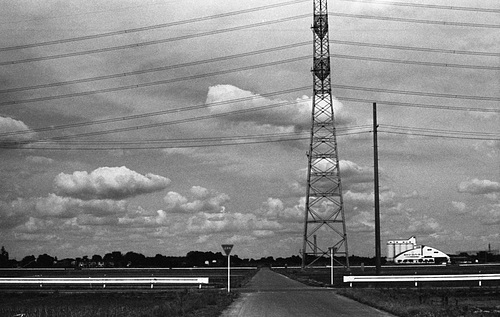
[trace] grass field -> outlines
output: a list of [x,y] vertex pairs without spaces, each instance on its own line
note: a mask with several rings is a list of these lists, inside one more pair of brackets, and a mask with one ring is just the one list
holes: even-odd
[[[209,277],[210,283],[205,289],[189,288],[172,289],[164,290],[143,288],[139,289],[129,286],[127,288],[107,286],[106,289],[94,285],[91,289],[88,285],[67,287],[36,288],[8,289],[4,288],[0,295],[0,317],[154,317],[158,316],[217,317],[236,298],[237,293],[227,293],[227,273],[225,268],[219,269],[135,269],[71,270],[3,270],[1,276],[79,277],[98,276],[119,277],[159,276],[166,277]],[[257,271],[256,269],[234,269],[231,273],[231,287],[234,289],[246,284]]]
[[145,317],[186,316],[217,317],[232,302],[236,295],[222,291],[207,290],[203,291],[184,290],[157,293],[117,293],[97,293],[75,294],[43,293],[28,293],[10,294],[4,293],[0,295],[0,316],[7,317],[17,316],[30,317]]
[[403,317],[455,317],[459,316],[468,317],[476,316],[487,317],[500,316],[500,289],[460,288],[447,288],[407,289],[394,288],[388,289],[359,288],[355,289],[343,288],[338,290],[338,293],[347,297],[394,314]]

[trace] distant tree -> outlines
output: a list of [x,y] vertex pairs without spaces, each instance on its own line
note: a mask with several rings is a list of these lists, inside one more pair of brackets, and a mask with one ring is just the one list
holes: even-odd
[[54,264],[55,258],[51,256],[46,254],[41,254],[43,255],[39,255],[36,261],[36,266],[39,267],[48,268],[53,266]]
[[7,267],[9,264],[9,254],[6,250],[4,246],[2,246],[0,252],[0,267]]
[[34,255],[29,255],[31,256],[26,256],[21,260],[20,265],[22,267],[34,267],[36,263],[36,259]]
[[93,255],[91,259],[91,261],[98,263],[98,262],[102,262],[103,260],[103,259],[101,255],[99,255],[95,254],[97,255]]
[[144,255],[140,254],[131,251],[127,253],[126,253],[124,257],[124,262],[125,262],[127,266],[138,267],[142,267],[144,266],[146,261],[146,257]]
[[111,265],[112,262],[114,264],[111,266],[118,267],[123,267],[124,265],[124,259],[122,253],[119,251],[114,251],[111,253],[106,253],[103,259],[106,264],[107,265]]

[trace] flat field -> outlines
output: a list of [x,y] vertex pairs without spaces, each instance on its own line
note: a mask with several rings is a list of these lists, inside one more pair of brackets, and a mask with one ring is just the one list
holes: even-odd
[[[126,278],[143,277],[209,277],[209,284],[202,286],[210,289],[227,287],[227,268],[192,268],[170,269],[148,268],[97,268],[95,269],[83,269],[79,270],[71,269],[0,269],[0,277],[32,277],[55,278],[84,278],[91,277],[95,278],[106,277],[122,277]],[[237,268],[231,268],[231,287],[235,288],[239,287],[251,278],[257,272],[256,268]],[[53,285],[49,287],[42,286],[49,290],[67,290],[84,289],[82,290],[103,288],[103,285],[89,284],[84,285]],[[150,285],[106,285],[106,290],[119,289],[148,289]],[[175,289],[188,287],[188,285],[181,286],[175,285],[155,285],[155,289]],[[19,285],[14,288],[29,289],[40,289],[40,286]],[[0,290],[11,289],[14,287],[0,284]],[[198,287],[198,285],[193,285],[190,287]]]
[[146,317],[167,316],[171,317],[184,316],[217,317],[235,298],[235,293],[229,294],[225,291],[207,290],[202,291],[192,290],[174,290],[176,291],[152,292],[129,292],[83,293],[63,294],[56,292],[50,293],[44,292],[0,293],[0,316],[11,317],[15,316],[24,317]]
[[[32,286],[0,286],[0,316],[5,317],[124,317],[186,316],[217,317],[236,298],[237,292],[227,293],[227,268],[203,269],[147,269],[88,269],[76,270],[54,269],[4,269],[0,270],[1,277],[154,277],[208,277],[210,284],[204,286],[201,290],[194,286],[174,286],[156,287],[152,289],[147,285],[109,285],[104,288],[102,285],[56,285],[40,287],[36,285]],[[254,268],[231,268],[231,288],[235,289],[246,283],[258,270]]]

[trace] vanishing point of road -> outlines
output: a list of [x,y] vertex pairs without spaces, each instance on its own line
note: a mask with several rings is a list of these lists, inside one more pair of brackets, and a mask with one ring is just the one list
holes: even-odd
[[388,317],[395,316],[390,314],[362,304],[344,297],[337,295],[333,289],[321,288],[308,286],[267,269],[261,269],[246,286],[239,290],[241,293],[239,298],[227,309],[223,312],[222,317],[323,317],[327,316],[344,317],[355,317],[360,316],[365,317]]

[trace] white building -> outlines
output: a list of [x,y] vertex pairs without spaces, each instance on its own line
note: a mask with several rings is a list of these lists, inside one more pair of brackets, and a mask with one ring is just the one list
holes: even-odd
[[386,260],[389,262],[393,262],[395,257],[401,253],[405,251],[414,249],[416,246],[416,237],[413,236],[406,240],[391,240],[387,242],[387,255]]
[[421,245],[416,245],[416,237],[412,237],[407,240],[393,240],[387,242],[388,249],[387,260],[395,263],[396,264],[433,264],[450,263],[450,258],[447,254],[432,247]]

